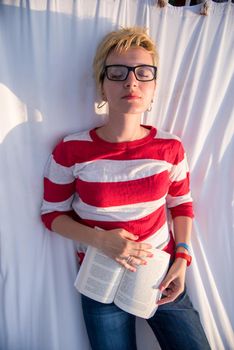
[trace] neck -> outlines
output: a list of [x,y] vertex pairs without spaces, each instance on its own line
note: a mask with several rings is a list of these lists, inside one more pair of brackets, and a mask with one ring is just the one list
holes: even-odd
[[139,114],[130,115],[126,114],[122,115],[118,114],[117,116],[112,113],[110,113],[108,122],[102,127],[98,129],[98,135],[105,140],[111,142],[120,142],[133,141],[142,138],[148,134],[148,130],[144,128],[140,125],[141,121],[141,115]]

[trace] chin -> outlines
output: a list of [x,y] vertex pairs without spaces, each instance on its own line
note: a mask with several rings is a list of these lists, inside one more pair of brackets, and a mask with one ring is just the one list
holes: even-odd
[[[118,105],[120,106],[115,106],[115,108],[113,108],[113,112],[115,109],[115,112],[122,114],[136,115],[140,115],[146,111],[147,107],[143,106],[136,106],[130,105],[126,106],[122,106]],[[108,110],[111,111],[111,109]]]
[[119,111],[123,112],[121,113],[132,114],[141,114],[145,112],[146,108],[145,109],[141,106],[128,106],[130,107],[120,108],[119,107]]
[[140,115],[146,111],[141,109],[136,109],[132,110],[134,109],[130,109],[128,110],[122,113],[125,113],[123,114],[135,115],[139,115],[140,113]]

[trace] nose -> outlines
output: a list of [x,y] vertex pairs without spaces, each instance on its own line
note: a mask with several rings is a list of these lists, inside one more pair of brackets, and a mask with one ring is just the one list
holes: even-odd
[[138,84],[138,80],[137,80],[133,71],[130,71],[128,75],[126,80],[124,82],[125,87],[137,86]]

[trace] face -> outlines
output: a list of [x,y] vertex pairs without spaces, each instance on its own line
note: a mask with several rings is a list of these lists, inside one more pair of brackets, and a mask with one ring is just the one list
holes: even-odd
[[[105,76],[103,84],[103,94],[109,106],[109,113],[116,112],[126,114],[140,114],[146,111],[152,101],[156,85],[155,80],[144,82],[137,80],[133,71],[130,71],[126,80],[122,81],[113,81],[109,80]],[[143,48],[139,47],[140,48],[131,48],[122,53],[111,52],[107,58],[106,65],[120,64],[132,67],[144,64],[149,65],[153,65],[153,60],[151,54]]]

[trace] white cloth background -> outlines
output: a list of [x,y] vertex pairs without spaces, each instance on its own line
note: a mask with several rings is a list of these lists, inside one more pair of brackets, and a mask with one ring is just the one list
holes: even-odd
[[[94,106],[95,92],[91,68],[92,60],[98,41],[109,31],[120,26],[143,25],[149,27],[149,32],[158,44],[160,55],[158,86],[152,111],[143,117],[145,122],[175,133],[182,137],[188,156],[191,172],[191,182],[196,214],[192,236],[193,262],[187,273],[187,285],[192,300],[198,311],[213,350],[234,349],[233,327],[234,323],[233,224],[232,207],[233,175],[233,94],[234,90],[233,71],[234,58],[233,43],[234,6],[230,2],[221,4],[211,3],[209,17],[198,15],[201,6],[174,8],[170,5],[163,9],[158,8],[153,0],[65,0],[0,1],[0,306],[0,350],[68,350],[90,349],[83,321],[79,296],[73,286],[78,267],[75,255],[75,246],[72,242],[45,230],[40,221],[39,212],[42,195],[42,176],[45,163],[52,149],[59,139],[68,133],[92,127],[103,123],[103,116],[95,114]],[[144,320],[138,320],[137,327],[139,349],[150,350],[157,347]]]

